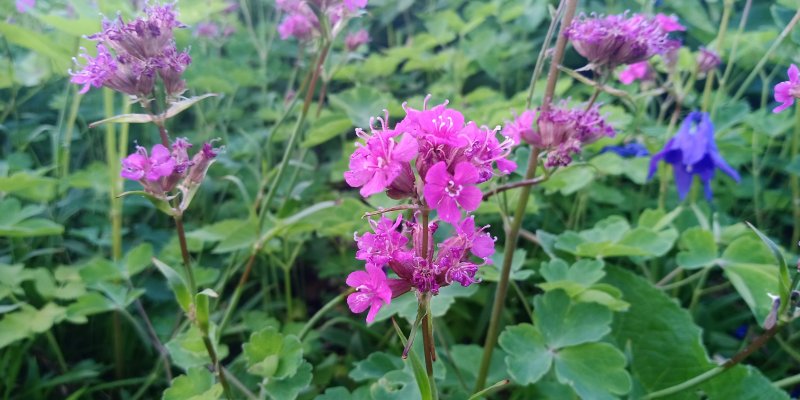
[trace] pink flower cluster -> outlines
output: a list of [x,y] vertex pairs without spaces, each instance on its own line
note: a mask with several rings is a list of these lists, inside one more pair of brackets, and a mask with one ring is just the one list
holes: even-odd
[[149,153],[146,148],[138,145],[136,151],[122,160],[121,177],[128,179],[138,181],[142,184],[145,191],[163,199],[165,193],[173,190],[179,182],[183,181],[184,186],[196,185],[202,182],[210,165],[214,161],[218,151],[212,147],[210,143],[204,143],[202,149],[190,160],[187,150],[193,146],[184,138],[177,138],[169,149],[161,144],[154,145]]
[[[276,8],[286,13],[286,15],[278,27],[278,32],[282,40],[293,37],[299,40],[308,40],[319,34],[320,22],[311,7],[306,0],[276,0]],[[365,8],[368,0],[314,0],[314,4],[318,8],[326,15],[331,26],[337,25],[339,21],[361,9]]]
[[600,16],[593,14],[589,17],[582,15],[577,19],[566,29],[565,34],[571,41],[576,51],[589,60],[593,68],[607,71],[624,64],[632,64],[646,60],[657,54],[663,54],[674,46],[674,41],[668,38],[668,33],[677,30],[686,30],[674,17],[659,15],[654,18],[649,18],[637,13],[628,17],[628,13],[616,15]]
[[[429,225],[427,241],[423,240],[424,231],[418,221],[405,221],[399,216],[395,221],[382,216],[378,222],[370,220],[373,231],[354,236],[358,246],[356,258],[366,262],[365,271],[354,271],[348,277],[346,283],[357,290],[346,298],[350,309],[355,313],[360,313],[368,309],[367,322],[372,322],[380,308],[390,303],[392,299],[414,289],[421,293],[437,294],[441,288],[456,282],[465,287],[476,282],[475,275],[479,267],[487,263],[494,252],[494,240],[485,230],[488,226],[476,229],[474,217],[468,217],[458,224],[454,234],[434,248],[433,234],[439,228],[435,222]],[[382,267],[387,267],[397,276],[388,278]],[[427,243],[427,249],[423,250],[423,242]]]
[[106,87],[138,98],[146,102],[152,94],[157,77],[161,77],[167,96],[171,99],[181,95],[185,90],[185,83],[180,77],[191,62],[191,58],[186,51],[178,51],[174,43],[173,29],[184,26],[178,21],[173,5],[153,5],[145,8],[146,16],[127,23],[120,17],[113,21],[103,21],[103,31],[87,38],[97,41],[97,56],[93,57],[83,49],[81,56],[86,62],[85,66],[75,62],[81,69],[77,72],[70,71],[72,83],[83,85],[79,93],[85,93],[92,87]]
[[777,84],[774,88],[774,99],[782,104],[773,109],[773,113],[778,113],[793,105],[796,99],[800,98],[800,71],[795,64],[792,64],[788,70],[788,74],[789,80]]
[[[508,174],[516,169],[516,163],[507,159],[516,140],[508,137],[498,137],[500,128],[490,129],[466,120],[461,112],[448,107],[447,102],[428,108],[429,95],[420,111],[403,104],[406,116],[392,127],[387,112],[384,117],[371,120],[370,134],[358,128],[355,132],[361,140],[350,158],[349,170],[343,175],[350,186],[361,188],[360,193],[365,197],[382,192],[395,199],[409,199],[415,211],[411,220],[381,218],[378,222],[370,221],[373,231],[355,237],[358,247],[356,258],[366,262],[366,270],[350,273],[346,283],[357,290],[347,298],[352,312],[360,313],[368,309],[367,321],[373,321],[378,310],[396,297],[413,289],[419,294],[438,294],[440,288],[457,282],[464,287],[476,282],[475,275],[479,267],[487,263],[494,250],[494,239],[485,231],[487,227],[476,229],[474,217],[462,215],[477,209],[482,199],[482,192],[476,185],[498,175]],[[435,209],[438,219],[454,226],[453,235],[436,245],[433,237],[440,224],[435,220],[424,227],[421,214]],[[387,277],[384,267],[394,273],[393,277]]]
[[[582,107],[568,108],[564,101],[560,104],[552,106],[548,111],[544,112],[540,110],[526,110],[513,121],[507,122],[503,132],[506,136],[521,139],[537,148],[548,152],[545,162],[545,167],[566,166],[572,161],[572,154],[580,152],[582,145],[593,143],[600,138],[614,136],[615,131],[600,115],[596,104],[587,110]],[[538,111],[539,119],[535,120]]]
[[461,209],[474,212],[483,197],[475,185],[488,180],[495,175],[509,174],[516,169],[516,163],[507,159],[515,142],[509,138],[498,139],[499,127],[492,129],[477,126],[474,122],[465,123],[463,115],[459,111],[447,107],[447,101],[428,110],[427,96],[422,110],[416,110],[404,104],[406,115],[394,128],[389,128],[388,111],[384,118],[378,118],[380,125],[376,127],[373,119],[370,135],[360,129],[355,130],[364,143],[357,143],[357,148],[350,158],[349,169],[343,176],[351,187],[361,187],[360,194],[365,197],[384,191],[391,197],[397,199],[410,198],[419,203],[425,202],[428,207],[437,210],[441,219],[454,225],[461,219]]

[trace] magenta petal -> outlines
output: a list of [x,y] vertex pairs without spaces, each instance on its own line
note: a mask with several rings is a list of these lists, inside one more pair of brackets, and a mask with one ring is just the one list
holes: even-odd
[[370,275],[365,271],[354,271],[349,274],[346,280],[346,284],[351,287],[356,288],[366,285],[370,282]]
[[374,320],[381,307],[384,305],[382,300],[377,299],[373,299],[370,305],[368,314],[367,315],[366,320],[369,324],[370,323],[374,322]]
[[429,183],[433,183],[443,187],[447,186],[448,183],[452,177],[447,170],[447,165],[444,161],[440,161],[430,167],[426,174],[425,180],[426,184]]
[[376,171],[372,177],[372,179],[363,186],[360,191],[360,194],[365,197],[371,196],[373,194],[378,193],[384,190],[388,185],[386,177],[384,173],[380,171]]
[[791,64],[791,65],[788,70],[788,75],[792,83],[798,83],[799,80],[800,82],[800,70],[798,70],[798,68],[795,64]]
[[393,158],[398,161],[407,162],[413,159],[417,155],[418,149],[418,141],[408,134],[404,134],[392,153]]
[[356,292],[351,294],[347,298],[347,302],[348,306],[353,313],[360,313],[366,310],[371,304],[372,296],[366,293],[360,292]]
[[436,209],[439,214],[440,218],[445,221],[452,224],[456,224],[461,217],[460,211],[456,202],[453,198],[448,196],[444,196]]
[[487,258],[494,254],[495,250],[494,245],[494,240],[490,236],[486,235],[480,235],[475,238],[472,245],[471,252],[476,256],[482,258]]
[[479,174],[477,169],[471,164],[467,162],[462,162],[457,164],[455,168],[455,173],[453,176],[453,180],[459,184],[464,185],[469,184],[473,184],[477,182],[479,178]]
[[467,186],[462,189],[458,197],[458,203],[467,211],[473,211],[477,209],[482,199],[482,192],[477,187],[473,186]]
[[122,162],[122,167],[120,175],[124,178],[134,180],[139,180],[143,178],[145,174],[145,170],[147,169],[149,162],[148,158],[144,155],[138,152],[125,157]]

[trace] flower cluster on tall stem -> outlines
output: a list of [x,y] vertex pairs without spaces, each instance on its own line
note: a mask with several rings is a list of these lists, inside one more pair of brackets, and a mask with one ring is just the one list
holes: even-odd
[[[314,10],[315,7],[320,14],[324,15],[334,35],[344,27],[344,21],[356,15],[367,6],[367,0],[276,0],[275,4],[277,9],[284,12],[285,16],[278,26],[278,33],[282,40],[293,38],[302,41],[306,41],[322,35],[322,25],[317,14]],[[367,41],[363,40],[359,44]]]
[[[428,96],[419,111],[404,104],[406,117],[392,127],[387,114],[371,121],[370,134],[358,128],[355,133],[361,140],[350,158],[350,169],[343,174],[348,185],[360,188],[361,195],[365,197],[382,192],[395,199],[408,199],[415,211],[406,219],[400,216],[393,220],[383,217],[378,221],[370,221],[373,231],[355,237],[359,249],[355,258],[366,262],[367,270],[354,272],[347,283],[356,290],[348,299],[352,311],[361,312],[370,309],[367,320],[373,322],[377,309],[389,303],[392,298],[414,289],[418,296],[438,294],[440,288],[456,282],[466,287],[475,282],[478,268],[487,263],[494,250],[494,241],[486,231],[486,227],[476,229],[473,217],[465,214],[477,209],[483,196],[476,185],[493,177],[510,173],[517,165],[507,158],[516,139],[499,136],[499,128],[478,127],[474,122],[466,122],[462,113],[449,107],[447,102],[428,108]],[[452,236],[436,244],[433,235],[438,229],[439,221],[451,224],[455,228]],[[376,272],[376,268],[384,267],[393,274],[388,276]],[[430,211],[436,211],[436,219],[426,223]],[[386,296],[386,287],[391,288],[391,297]]]
[[175,44],[173,30],[185,26],[179,22],[173,4],[166,5],[150,5],[145,8],[145,16],[126,23],[120,16],[113,20],[104,20],[102,31],[87,38],[96,42],[96,56],[89,55],[86,49],[82,49],[81,57],[86,61],[83,65],[75,58],[75,63],[79,68],[77,72],[70,71],[72,82],[83,86],[79,93],[85,93],[92,87],[106,87],[131,96],[143,104],[147,104],[152,98],[157,80],[162,81],[168,102],[175,101],[186,89],[182,75],[186,68],[192,61],[187,51],[179,51]]

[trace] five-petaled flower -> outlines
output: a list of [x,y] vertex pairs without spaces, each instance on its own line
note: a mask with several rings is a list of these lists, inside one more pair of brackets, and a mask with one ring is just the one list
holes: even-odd
[[346,280],[348,286],[355,288],[355,292],[347,296],[347,303],[352,312],[356,313],[360,313],[370,309],[365,320],[369,323],[373,322],[378,312],[382,306],[389,304],[392,297],[392,291],[388,285],[387,278],[381,267],[368,263],[366,266],[366,271],[355,271],[350,273]]
[[463,162],[456,165],[452,175],[448,170],[447,165],[443,160],[430,167],[425,178],[424,196],[426,201],[431,208],[436,209],[440,218],[445,221],[454,224],[461,219],[460,207],[467,211],[473,211],[478,208],[483,195],[475,185],[478,181],[479,177],[477,169],[469,163]]
[[775,100],[782,103],[782,104],[773,109],[774,114],[782,111],[794,104],[795,99],[800,98],[800,71],[796,65],[792,64],[788,70],[788,74],[789,80],[777,84],[774,88],[774,96]]
[[719,153],[714,137],[714,126],[708,114],[703,112],[692,112],[685,119],[676,135],[668,141],[664,148],[651,159],[649,174],[650,179],[658,168],[658,162],[663,159],[666,163],[672,164],[679,197],[683,200],[689,192],[695,174],[702,181],[706,198],[711,202],[712,196],[710,182],[714,175],[717,168],[738,182],[740,178],[738,173],[728,165]]

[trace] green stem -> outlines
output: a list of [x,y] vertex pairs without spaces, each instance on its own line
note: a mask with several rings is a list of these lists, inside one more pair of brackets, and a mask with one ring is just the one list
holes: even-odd
[[775,325],[757,338],[748,346],[722,365],[718,366],[695,377],[674,386],[648,394],[642,399],[647,400],[663,397],[681,392],[713,378],[717,376],[738,364],[745,359],[751,354],[766,344],[778,331],[782,325]]
[[312,75],[306,93],[302,110],[287,144],[283,157],[278,167],[278,171],[260,208],[262,219],[261,217],[262,224],[266,215],[266,211],[270,204],[281,182],[296,142],[297,138],[308,113],[309,109],[320,73],[322,64],[324,63],[330,48],[330,43],[326,41],[322,45],[322,49],[319,54],[313,68],[310,72]]
[[504,388],[504,387],[510,383],[509,379],[504,379],[487,388],[480,391],[472,395],[468,400],[477,400],[483,397],[493,393]]
[[[723,94],[727,92],[726,86],[733,70],[734,62],[737,54],[739,41],[745,28],[746,24],[748,20],[752,3],[752,0],[746,0],[744,8],[737,32],[734,38],[730,54],[727,58],[729,61],[726,66],[724,73],[719,81],[719,85],[717,89],[711,109],[710,116],[713,121],[715,117],[717,108]],[[723,55],[719,53],[720,57]]]
[[775,41],[759,61],[745,80],[740,86],[739,90],[735,94],[732,99],[734,101],[742,97],[745,93],[749,86],[764,66],[772,54],[780,45],[783,41],[791,32],[797,23],[800,22],[800,10],[799,8],[793,17]]
[[188,251],[188,247],[182,218],[184,217],[181,213],[174,216],[175,224],[178,236],[181,253],[184,267],[189,286],[189,290],[193,297],[197,293],[197,289],[192,269],[190,256]]
[[[792,243],[797,243],[800,238],[800,179],[794,174],[790,174],[790,185],[792,193],[792,206],[794,222],[793,226]],[[791,161],[795,160],[800,152],[800,103],[798,103],[795,112],[795,122],[791,146]]]
[[550,48],[550,45],[555,28],[564,10],[564,3],[562,0],[549,26],[544,40],[540,49],[529,85],[528,95],[526,99],[526,109],[530,109],[535,89],[536,84],[542,72],[547,52]]
[[433,363],[436,359],[433,337],[432,317],[431,315],[430,304],[431,298],[430,294],[426,294],[423,300],[424,304],[424,309],[425,315],[422,322],[423,344],[426,370],[430,387],[431,398],[435,400],[438,399],[438,393],[436,386],[433,368]]
[[[69,172],[71,142],[77,117],[82,95],[82,94],[76,92],[73,97],[66,123],[64,137],[62,144],[60,160],[61,164],[59,171],[62,178],[67,176]],[[104,89],[104,97],[113,95],[113,93],[108,89]]]
[[[716,46],[718,50],[723,46],[733,8],[733,0],[725,0],[723,7],[723,14],[721,18],[719,31],[715,41],[717,45]],[[713,83],[715,76],[715,70],[710,70],[707,75],[703,95],[702,97],[701,110],[705,112],[709,111],[711,96],[713,89]]]
[[283,266],[284,276],[284,287],[287,317],[286,320],[288,322],[292,320],[293,313],[292,306],[291,280],[291,270],[289,265]]
[[68,366],[66,362],[60,347],[51,329],[45,332],[45,336],[52,350],[55,355],[60,369],[62,373],[66,373],[68,370]]
[[220,363],[214,347],[209,336],[205,333],[203,333],[203,342],[209,355],[211,359],[213,368],[217,372],[218,378],[225,394],[225,397],[229,400],[235,399],[232,395],[226,376]]
[[799,383],[800,383],[800,374],[798,374],[773,382],[773,386],[775,386],[779,388],[782,388],[795,385]]
[[351,289],[340,294],[328,302],[309,319],[297,335],[300,340],[304,339],[303,338],[310,330],[326,313],[332,309],[337,305],[345,298],[350,294],[354,292],[354,289]]
[[260,246],[259,246],[252,249],[243,273],[237,285],[220,323],[218,330],[221,336],[224,332],[224,330],[227,326],[241,296],[244,286],[248,279],[255,261],[258,251],[260,251]]

